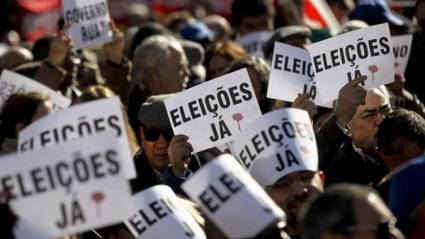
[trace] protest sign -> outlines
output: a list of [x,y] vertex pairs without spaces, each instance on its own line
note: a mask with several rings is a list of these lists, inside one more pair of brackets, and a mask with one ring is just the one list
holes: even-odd
[[175,194],[169,186],[159,185],[147,189],[133,196],[133,203],[135,206],[133,213],[124,222],[127,227],[135,238],[151,239],[164,238],[169,238],[182,239],[187,238],[206,239],[206,235],[202,229],[182,203]]
[[284,219],[285,215],[284,213],[255,181],[252,177],[247,174],[234,158],[234,157],[228,154],[224,154],[210,162],[199,170],[187,181],[182,185],[182,189],[198,204],[211,221],[224,233],[230,238],[249,238],[253,237],[278,220]]
[[112,40],[112,32],[109,23],[110,19],[108,7],[106,0],[62,0],[64,18],[65,22],[71,26],[69,33],[74,42],[76,50],[108,42]]
[[131,194],[128,182],[120,159],[124,156],[118,143],[118,139],[110,132],[105,132],[100,135],[89,137],[53,147],[36,150],[24,153],[10,154],[0,159],[0,191],[7,191],[11,197],[10,205],[12,210],[19,217],[16,230],[17,238],[58,238],[66,234],[72,234],[120,222],[131,212]]
[[268,41],[273,34],[273,32],[265,31],[259,31],[261,32],[257,32],[249,33],[243,36],[236,39],[236,42],[242,46],[250,55],[256,56],[264,58],[263,48],[264,44]]
[[371,88],[394,81],[394,58],[390,33],[387,23],[357,30],[340,35],[309,45],[308,47],[315,72],[315,77],[321,103],[327,103],[337,98],[340,88],[353,79],[363,76],[367,76],[365,83],[365,88]]
[[112,131],[118,139],[119,146],[121,147],[122,154],[123,166],[129,178],[134,178],[136,175],[126,129],[121,108],[119,97],[111,97],[77,105],[65,110],[44,117],[20,131],[18,138],[18,151],[23,152],[31,150],[59,145],[59,144],[97,134],[106,131]]
[[316,82],[314,78],[314,70],[310,60],[310,56],[309,52],[301,48],[296,47],[283,43],[275,42],[270,76],[267,93],[267,97],[291,102],[300,94],[309,93],[309,99],[313,101],[317,105],[321,105],[318,99],[317,95]]
[[[250,124],[233,142],[231,148],[233,155],[235,155],[242,166],[251,173],[254,177],[262,186],[266,185],[277,178],[280,178],[282,174],[286,174],[305,166],[303,159],[307,159],[311,162],[315,162],[316,168],[318,159],[317,147],[313,128],[308,113],[303,110],[292,108],[286,108],[267,113]],[[262,164],[254,170],[254,165],[258,160],[267,161],[266,165]]]
[[399,74],[404,74],[404,73],[406,69],[409,58],[411,47],[413,36],[412,34],[408,34],[410,35],[406,35],[396,36],[392,37],[393,51],[395,59],[395,72]]
[[65,109],[71,104],[71,100],[38,82],[24,76],[5,69],[4,69],[0,77],[0,109],[1,109],[6,100],[13,94],[19,93],[34,92],[40,92],[48,95],[50,100],[53,104],[54,110],[58,111],[59,110]]
[[262,115],[252,86],[246,69],[242,69],[214,79],[197,86],[184,91],[166,99],[164,102],[166,106],[168,116],[175,134],[183,134],[189,136],[189,142],[193,145],[194,153],[223,144],[230,141],[248,124],[252,121]]

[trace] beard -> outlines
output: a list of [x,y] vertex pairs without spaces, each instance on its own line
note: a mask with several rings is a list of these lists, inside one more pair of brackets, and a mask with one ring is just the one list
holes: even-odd
[[304,206],[307,200],[310,196],[312,192],[305,192],[300,195],[296,195],[288,200],[288,202],[286,206],[287,218],[287,223],[290,225],[297,225],[297,219],[300,211]]

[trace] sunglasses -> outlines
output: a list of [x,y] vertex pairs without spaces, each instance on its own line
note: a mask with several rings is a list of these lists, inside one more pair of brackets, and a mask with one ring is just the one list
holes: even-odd
[[174,136],[174,134],[172,130],[170,129],[165,130],[155,129],[146,129],[144,132],[144,136],[147,141],[157,141],[160,137],[160,135],[163,135],[164,139],[169,142]]

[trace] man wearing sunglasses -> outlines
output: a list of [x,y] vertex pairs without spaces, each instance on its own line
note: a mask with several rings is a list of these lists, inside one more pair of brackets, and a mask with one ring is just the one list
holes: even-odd
[[184,135],[174,135],[171,125],[168,118],[164,102],[165,99],[173,94],[167,95],[158,95],[149,97],[142,105],[139,112],[139,120],[142,126],[140,128],[140,135],[142,147],[135,156],[135,162],[138,178],[132,181],[133,191],[139,191],[159,183],[165,184],[174,189],[177,193],[181,193],[180,185],[189,177],[194,173],[188,168],[190,163],[191,153],[193,150],[191,144],[187,141],[188,137]]
[[308,203],[300,218],[303,239],[321,239],[336,238],[343,239],[347,238],[357,239],[387,239],[391,238],[400,239],[404,238],[401,232],[395,227],[396,219],[388,208],[375,192],[364,186],[349,184],[339,184],[327,188],[325,192]]

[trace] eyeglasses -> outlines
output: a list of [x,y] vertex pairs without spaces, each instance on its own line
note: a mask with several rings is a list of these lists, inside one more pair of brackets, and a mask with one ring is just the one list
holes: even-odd
[[347,226],[337,231],[344,233],[350,234],[355,232],[370,231],[376,231],[377,237],[379,239],[386,239],[390,238],[390,230],[395,227],[395,221],[393,220],[385,220],[387,221],[382,221],[376,224],[365,224],[353,225]]
[[174,136],[174,134],[172,130],[170,129],[165,130],[155,129],[148,129],[144,130],[144,136],[147,141],[157,141],[160,137],[160,135],[163,135],[164,139],[169,142]]
[[380,114],[385,117],[391,113],[392,111],[392,109],[390,105],[387,104],[377,109],[366,110],[361,114],[360,118],[367,121],[371,122],[378,114]]

